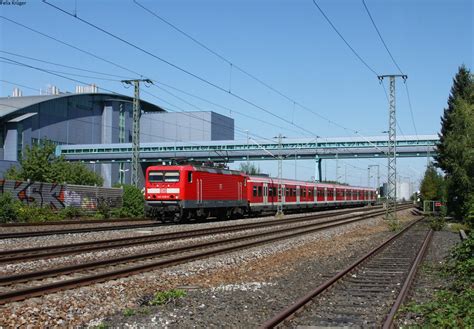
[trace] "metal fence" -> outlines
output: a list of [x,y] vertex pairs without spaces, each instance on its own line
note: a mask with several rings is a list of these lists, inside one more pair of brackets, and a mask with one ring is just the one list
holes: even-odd
[[15,198],[26,204],[44,207],[50,207],[54,209],[61,209],[67,207],[74,207],[92,211],[96,210],[98,205],[102,202],[106,202],[111,208],[119,207],[122,205],[123,191],[121,188],[108,188],[93,186],[88,186],[65,184],[45,183],[41,182],[23,181],[8,180],[0,179],[0,193],[9,193]]

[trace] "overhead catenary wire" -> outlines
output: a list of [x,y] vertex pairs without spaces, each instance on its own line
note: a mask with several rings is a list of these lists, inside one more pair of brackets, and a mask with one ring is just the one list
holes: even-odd
[[[362,135],[360,133],[356,131],[355,133],[359,135],[360,136]],[[379,148],[379,150],[380,150],[380,149]],[[383,152],[383,151],[382,150],[382,152]]]
[[130,77],[126,76],[119,75],[102,72],[98,71],[81,68],[74,66],[67,65],[49,61],[19,54],[17,53],[10,52],[8,51],[0,50],[1,53],[3,53],[18,57],[48,64],[76,70],[86,72],[102,75],[114,77],[122,79],[130,79]]
[[[70,76],[74,76],[84,78],[99,80],[107,81],[111,81],[116,82],[120,80],[108,78],[104,78],[93,76],[84,75],[61,71],[48,69],[48,72],[53,73],[61,74],[62,75],[66,74]],[[0,57],[1,58],[7,60],[0,61],[0,62],[8,64],[13,65],[25,66],[25,64],[19,64],[13,60],[8,58],[2,57]]]
[[[248,71],[237,65],[233,62],[209,47],[177,26],[156,13],[136,0],[133,0],[135,4],[145,10],[153,16],[188,38],[220,59],[230,65],[231,69],[234,68],[238,70],[259,83],[291,102],[293,106],[297,106],[315,115],[329,123],[334,125],[346,131],[364,138],[364,137],[359,131],[345,127],[313,110],[297,101],[291,97],[285,94]],[[342,36],[330,21],[321,9],[320,9],[322,13],[327,19],[333,27],[351,49],[368,68],[372,70],[375,75],[377,74],[355,51]],[[383,151],[379,149],[379,151]]]
[[[18,23],[2,16],[0,16],[2,18],[17,25],[27,29],[50,39],[62,44],[73,48],[100,60],[113,65],[117,67],[125,69],[130,72],[135,73],[138,75],[143,76],[143,75],[137,72],[128,69],[119,64],[115,63],[104,58],[96,55],[92,53],[81,49],[66,42],[59,40],[58,38],[52,37],[44,33],[29,27],[23,24]],[[311,112],[325,120],[329,123],[339,127],[347,131],[357,135],[361,137],[375,147],[381,152],[384,153],[384,151],[379,148],[356,130],[347,128],[313,111],[300,103],[296,102],[296,106],[297,105],[306,110]],[[300,128],[297,125],[287,120],[282,120],[284,121],[298,128]],[[248,104],[254,106],[256,104]],[[237,95],[231,94],[235,97]]]
[[[14,63],[13,64],[25,67],[32,69],[38,70],[45,73],[55,75],[65,79],[84,84],[89,84],[86,82],[82,81],[64,76],[66,75],[56,73],[56,72],[30,65],[20,62],[7,58],[0,56],[0,59],[4,59],[9,60],[4,62],[9,63],[8,61],[12,61]],[[100,88],[102,89],[109,92],[113,94],[120,95],[120,94],[112,90],[104,88]],[[203,118],[198,118],[200,117],[192,116],[195,118],[212,123],[212,122]],[[115,80],[113,81],[120,82],[119,80]],[[150,92],[149,94],[153,96]],[[254,135],[258,137],[260,136],[256,135]],[[32,89],[34,88],[29,88]],[[229,128],[231,127],[226,127]]]
[[[389,49],[376,24],[366,3],[365,0],[362,0],[363,5],[371,21],[373,26],[377,33],[383,45],[390,57],[392,61],[399,71],[401,75],[404,75],[403,70],[402,70]],[[404,79],[404,83],[406,91],[411,119],[417,138],[418,140],[418,134],[415,121],[409,92],[406,79]]]
[[[234,109],[232,109],[208,100],[193,94],[189,93],[178,88],[164,83],[160,81],[153,80],[154,84],[152,85],[178,98],[184,102],[186,102],[185,100],[171,93],[165,89],[160,86],[156,86],[157,83],[168,87],[176,90],[180,92],[201,100],[213,105],[232,112],[243,116],[263,123],[269,125],[273,126],[277,128],[297,132],[294,130],[273,124],[271,122],[265,121],[255,117],[250,116]],[[57,62],[47,61],[41,59],[1,50],[0,51],[1,52],[22,58],[58,66],[96,74],[108,76],[114,76],[120,78],[126,78],[128,77],[111,74],[88,69],[81,68],[76,66],[71,66],[58,63]],[[114,79],[95,77],[84,75],[80,75],[68,72],[52,70],[50,68],[49,71],[62,74],[74,75],[76,76],[90,78],[98,80],[111,81],[119,81]],[[22,65],[11,62],[4,62],[13,65]]]
[[140,77],[144,77],[139,73],[107,59],[101,56],[96,55],[91,52],[84,50],[71,44],[56,38],[20,23],[10,19],[4,16],[0,15],[0,18],[10,22],[18,26],[20,26],[30,31],[40,35],[54,41],[76,50],[83,53],[105,62],[109,64],[129,72]]
[[[291,131],[296,132],[296,130],[279,126],[252,116],[250,116],[234,109],[229,108],[198,96],[194,95],[176,87],[164,83],[160,81],[153,80],[154,84],[152,85],[166,92],[171,94],[170,92],[160,86],[156,85],[159,84],[171,88],[187,95],[204,101],[208,103],[221,108],[246,117],[280,129],[283,129]],[[62,67],[69,68],[80,71],[103,75],[107,76],[111,76],[121,78],[128,78],[128,77],[87,69],[82,68],[75,66],[71,66],[58,63],[57,62],[47,61],[41,59],[1,50],[0,51],[1,52],[22,58],[49,64]],[[110,81],[119,81],[115,79],[88,76],[86,75],[80,75],[68,72],[52,70],[48,69],[52,72],[63,74],[73,75],[81,77],[91,78],[99,80]],[[5,62],[14,65],[21,65],[10,62]],[[177,97],[183,101],[186,102],[186,101],[173,94],[173,96]]]
[[86,20],[74,15],[59,7],[44,0],[43,0],[43,4],[44,3],[67,15],[68,15],[108,35],[113,38],[122,42],[164,63],[196,79],[214,88],[232,96],[250,105],[263,111],[272,116],[289,124],[297,127],[301,130],[311,135],[315,134],[304,127],[299,126],[284,118],[261,106],[245,98],[218,85],[217,84],[206,79],[163,58],[123,38],[118,36],[113,33],[106,30]]
[[388,47],[383,38],[371,14],[365,2],[365,0],[362,0],[363,5],[372,23],[372,24],[376,31],[379,37],[387,52],[392,60],[392,61],[399,71],[401,75],[405,75],[404,74],[402,70],[394,58]]
[[317,3],[315,0],[312,0],[313,4],[316,6],[319,11],[330,25],[332,28],[338,35],[352,52],[366,68],[372,72],[375,76],[376,76],[380,75],[369,65],[367,63],[349,43],[343,36],[329,18]]
[[36,91],[38,91],[38,88],[35,88],[14,82],[8,80],[0,79],[0,81],[5,83],[20,87]]

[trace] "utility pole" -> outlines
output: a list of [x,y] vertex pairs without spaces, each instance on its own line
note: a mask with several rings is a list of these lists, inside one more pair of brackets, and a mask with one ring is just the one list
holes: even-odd
[[140,82],[143,82],[151,84],[154,83],[148,79],[135,79],[133,80],[122,80],[121,82],[127,85],[134,85],[133,115],[132,146],[132,153],[131,176],[131,184],[136,187],[138,187],[139,181],[139,158],[140,136],[140,119],[141,115],[140,100]]
[[282,139],[287,137],[282,136],[280,132],[277,138],[278,138],[279,151],[278,160],[278,190],[277,197],[278,195],[277,210],[276,217],[280,217],[284,216],[282,204],[283,191],[282,188],[282,163],[283,159],[282,154]]
[[250,167],[249,156],[249,130],[246,130],[247,144],[247,169],[248,171]]
[[395,78],[401,78],[405,81],[408,77],[405,75],[382,75],[377,77],[382,84],[384,78],[389,78],[390,86],[389,112],[388,147],[387,157],[388,161],[387,187],[386,204],[386,219],[394,222],[398,224],[396,212],[396,203],[397,199],[396,190],[397,181],[396,180],[397,176],[396,155],[396,107],[395,84]]
[[[369,165],[368,168],[370,173],[370,169],[373,167],[376,167],[377,169],[377,175],[376,188],[377,190],[380,186],[380,166],[378,165]],[[370,183],[369,186],[370,188]]]

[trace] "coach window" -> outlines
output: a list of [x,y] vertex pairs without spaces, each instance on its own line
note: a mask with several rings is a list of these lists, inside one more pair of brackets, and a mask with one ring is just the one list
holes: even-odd
[[253,186],[253,196],[256,197],[257,195],[257,186]]
[[262,196],[262,186],[258,186],[258,195],[259,197]]
[[188,172],[188,182],[191,183],[192,182],[192,178],[193,174],[192,176],[193,173],[192,172]]

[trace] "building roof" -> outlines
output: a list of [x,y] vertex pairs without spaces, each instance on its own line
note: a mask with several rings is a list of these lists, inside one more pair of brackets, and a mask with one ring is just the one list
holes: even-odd
[[[127,102],[133,102],[133,98],[125,95],[105,93],[63,93],[65,94],[53,95],[25,96],[19,97],[0,97],[0,119],[15,112],[22,110],[30,106],[62,98],[70,97],[101,96],[106,100],[114,101],[123,100]],[[161,112],[166,110],[154,104],[141,100],[142,109],[146,112]]]

